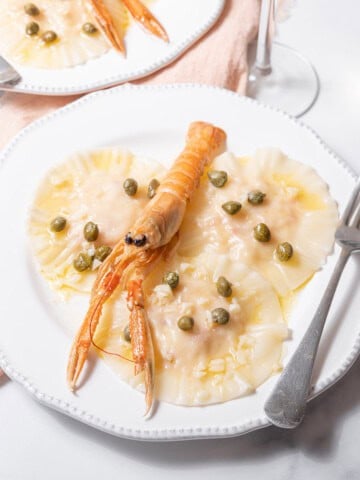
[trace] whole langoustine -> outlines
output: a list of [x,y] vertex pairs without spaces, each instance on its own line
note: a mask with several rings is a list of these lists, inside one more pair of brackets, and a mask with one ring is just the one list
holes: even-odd
[[67,372],[69,386],[73,390],[83,367],[97,326],[100,319],[103,305],[118,286],[127,291],[127,305],[130,312],[129,324],[133,359],[135,366],[135,376],[144,370],[145,380],[146,414],[150,411],[153,400],[154,374],[154,357],[150,327],[144,306],[143,282],[153,265],[176,247],[177,235],[185,214],[187,204],[198,186],[205,168],[224,147],[227,136],[223,130],[205,122],[194,122],[189,127],[185,147],[158,188],[155,196],[147,205],[129,233],[117,243],[112,252],[100,268],[92,289],[89,308],[71,349]]

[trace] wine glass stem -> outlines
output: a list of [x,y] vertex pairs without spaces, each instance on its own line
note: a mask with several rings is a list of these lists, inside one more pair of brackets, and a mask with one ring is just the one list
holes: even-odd
[[261,0],[261,7],[259,25],[259,29],[257,46],[255,66],[259,73],[266,75],[271,72],[271,54],[272,32],[274,17],[274,0]]

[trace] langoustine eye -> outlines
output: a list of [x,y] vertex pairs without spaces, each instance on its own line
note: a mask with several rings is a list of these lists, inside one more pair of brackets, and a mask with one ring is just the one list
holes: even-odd
[[134,238],[134,245],[138,247],[144,246],[146,244],[147,238],[144,234],[141,234]]
[[125,243],[129,245],[133,243],[133,238],[132,238],[130,233],[128,233],[127,235],[126,233],[125,240],[124,238]]

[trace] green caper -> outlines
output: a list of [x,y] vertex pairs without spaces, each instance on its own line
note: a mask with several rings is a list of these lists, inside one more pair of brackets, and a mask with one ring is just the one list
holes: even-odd
[[211,313],[213,323],[221,325],[223,325],[229,322],[230,316],[229,312],[225,309],[220,307],[221,308],[215,308]]
[[270,241],[271,237],[271,234],[269,229],[266,224],[262,223],[259,223],[254,229],[254,238],[259,241],[262,242],[266,242]]
[[60,232],[64,230],[67,222],[65,218],[61,216],[57,216],[51,221],[50,226],[51,231],[56,232]]
[[253,205],[257,205],[262,204],[266,195],[266,194],[258,190],[255,190],[248,193],[248,202],[252,204]]
[[131,178],[128,178],[124,181],[123,186],[124,189],[126,194],[130,196],[134,196],[136,194],[138,187],[137,181]]
[[155,196],[157,188],[159,187],[160,183],[157,179],[156,180],[155,178],[151,180],[148,186],[147,197],[151,199],[152,198]]
[[232,291],[231,284],[225,277],[221,276],[220,276],[217,281],[216,284],[217,290],[220,295],[224,297],[229,297],[232,295]]
[[83,231],[84,237],[87,241],[92,242],[97,240],[99,234],[99,230],[97,225],[93,222],[90,221],[85,224]]
[[47,31],[43,33],[41,37],[42,41],[47,44],[53,43],[58,38],[56,33],[53,31]]
[[169,272],[165,274],[163,278],[163,282],[167,284],[172,288],[170,289],[174,289],[178,286],[179,282],[179,277],[178,273],[174,272]]
[[125,341],[130,342],[131,342],[131,338],[129,325],[128,325],[124,328],[123,333],[123,334]]
[[40,13],[40,11],[38,7],[33,3],[28,3],[24,5],[24,10],[27,15],[32,16],[38,16]]
[[89,35],[93,35],[94,34],[98,31],[97,27],[93,24],[89,22],[87,22],[82,25],[82,31],[87,34]]
[[95,251],[94,258],[101,262],[103,262],[110,254],[112,250],[112,248],[108,246],[104,245],[97,247]]
[[238,212],[239,212],[242,206],[241,203],[234,201],[228,201],[222,205],[222,209],[227,213],[230,215],[234,215]]
[[188,316],[183,316],[178,320],[177,324],[180,329],[184,331],[188,331],[192,329],[194,325],[194,321],[192,317]]
[[30,22],[26,25],[26,29],[25,30],[27,35],[30,36],[36,35],[38,33],[40,28],[38,23],[37,23],[33,21],[31,22]]
[[207,175],[209,179],[213,186],[219,188],[223,187],[226,183],[228,179],[228,175],[225,171],[221,171],[213,170],[207,173]]
[[293,248],[291,244],[287,242],[280,243],[277,247],[275,252],[278,259],[282,262],[288,261],[293,255]]
[[82,272],[91,268],[92,264],[92,260],[91,256],[86,253],[81,252],[78,255],[74,260],[73,263],[74,268],[79,272]]

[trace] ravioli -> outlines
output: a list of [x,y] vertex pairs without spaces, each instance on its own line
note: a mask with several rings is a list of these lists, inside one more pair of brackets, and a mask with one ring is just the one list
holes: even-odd
[[[107,52],[111,47],[108,41],[100,31],[91,35],[85,34],[82,30],[82,25],[90,21],[96,26],[96,21],[92,16],[85,0],[36,0],[36,4],[41,12],[39,16],[31,17],[24,12],[25,0],[0,0],[0,54],[17,64],[40,68],[53,69],[59,69],[82,64]],[[102,0],[109,11],[120,34],[123,35],[130,21],[128,12],[120,0]],[[41,40],[41,34],[49,30],[55,31],[58,36],[58,40],[48,45],[44,44]],[[33,20],[39,24],[40,30],[38,35],[29,36],[25,34],[26,25]]]
[[[29,231],[33,249],[39,263],[41,272],[53,288],[61,292],[63,296],[76,292],[89,293],[96,274],[85,274],[77,272],[73,267],[73,261],[79,252],[90,252],[99,245],[114,246],[126,233],[147,202],[147,185],[153,177],[161,180],[165,169],[155,162],[135,157],[126,150],[111,148],[97,151],[75,154],[65,162],[50,171],[38,189],[30,215]],[[89,243],[83,237],[83,227],[89,220],[99,225],[100,235],[96,242]],[[125,178],[137,177],[140,187],[135,197],[129,197],[125,192],[122,185]],[[49,229],[50,221],[59,215],[67,218],[67,227],[64,232],[55,234]]]
[[[227,153],[216,158],[210,169],[227,170],[229,181],[222,189],[215,188],[204,174],[199,188],[189,204],[179,235],[179,243],[175,253],[158,263],[144,283],[146,306],[154,341],[156,378],[155,395],[158,399],[180,405],[204,405],[227,401],[252,392],[275,372],[281,370],[282,346],[288,335],[288,328],[283,315],[281,297],[294,289],[318,270],[331,250],[337,218],[337,210],[325,184],[312,169],[289,159],[277,150],[265,149],[250,157],[239,158]],[[123,150],[113,148],[78,154],[49,172],[37,192],[30,215],[29,228],[31,243],[42,274],[52,287],[66,298],[63,323],[74,322],[73,331],[81,324],[82,316],[74,319],[72,300],[83,294],[86,306],[96,272],[76,272],[72,261],[80,251],[90,251],[94,247],[84,240],[82,228],[89,219],[99,225],[100,235],[95,245],[113,245],[125,235],[147,202],[147,186],[152,178],[163,179],[165,168]],[[129,320],[125,292],[117,291],[105,305],[103,316],[94,336],[97,352],[119,377],[135,388],[143,390],[143,375],[134,376],[130,343],[125,340],[124,330]],[[281,263],[272,254],[278,241],[290,241],[294,247],[294,259]],[[261,221],[268,223],[272,233],[272,241],[268,244],[258,243],[252,236],[253,225]],[[247,192],[260,188],[267,194],[263,205],[253,206],[246,203]],[[210,312],[220,306],[230,313],[230,321],[224,325],[214,325]],[[219,296],[215,281],[223,275],[232,285],[232,295],[227,298]],[[49,230],[50,221],[59,214],[67,218],[66,231],[55,234]],[[136,179],[140,188],[134,197],[126,196],[122,184],[128,176]],[[227,200],[240,200],[243,206],[238,214],[230,216],[220,207]],[[179,285],[173,290],[163,282],[163,274],[170,271],[176,271],[180,277]],[[192,331],[181,331],[176,322],[184,314],[195,319]],[[129,361],[107,354],[104,350],[120,355]]]
[[[151,325],[154,341],[156,378],[155,395],[158,399],[179,405],[204,405],[227,401],[252,392],[270,376],[281,369],[282,343],[288,336],[288,329],[283,317],[279,301],[270,283],[244,265],[232,263],[225,255],[211,259],[204,253],[189,261],[177,255],[154,270],[144,285],[146,308]],[[118,352],[131,359],[131,351],[128,343],[124,340],[123,331],[129,321],[124,293],[107,311],[104,322],[96,334],[96,341],[102,348],[112,352]],[[108,355],[101,354],[117,373],[134,386],[142,389],[141,378],[133,377],[133,365]],[[215,285],[219,275],[225,275],[233,284],[233,295],[229,298],[219,297]],[[229,324],[214,326],[211,317],[211,310],[219,307],[227,308],[230,313]],[[162,282],[163,273],[168,270],[180,272],[180,285],[174,291]],[[183,314],[194,317],[194,326],[192,332],[182,331],[177,326],[177,321]]]
[[[228,181],[223,188],[214,188],[205,178],[195,198],[196,210],[190,211],[183,224],[180,252],[189,255],[199,249],[205,240],[205,236],[211,236],[211,242],[206,242],[208,250],[227,252],[233,261],[242,262],[254,269],[270,281],[280,295],[285,296],[302,285],[318,270],[322,267],[333,247],[334,235],[338,222],[338,212],[336,203],[331,196],[327,186],[314,169],[289,158],[276,148],[259,149],[254,156],[237,158],[234,154],[226,153],[216,158],[210,169],[227,171]],[[294,252],[293,256],[288,262],[280,262],[274,254],[277,245],[287,241],[293,246]],[[264,223],[269,227],[271,234],[271,242],[258,242],[253,235],[253,228],[260,223]],[[248,192],[258,189],[267,195],[261,205],[251,205],[247,200]],[[235,215],[230,215],[222,209],[222,205],[229,200],[237,201],[242,204],[241,210]],[[199,232],[199,236],[193,236],[194,229]]]

